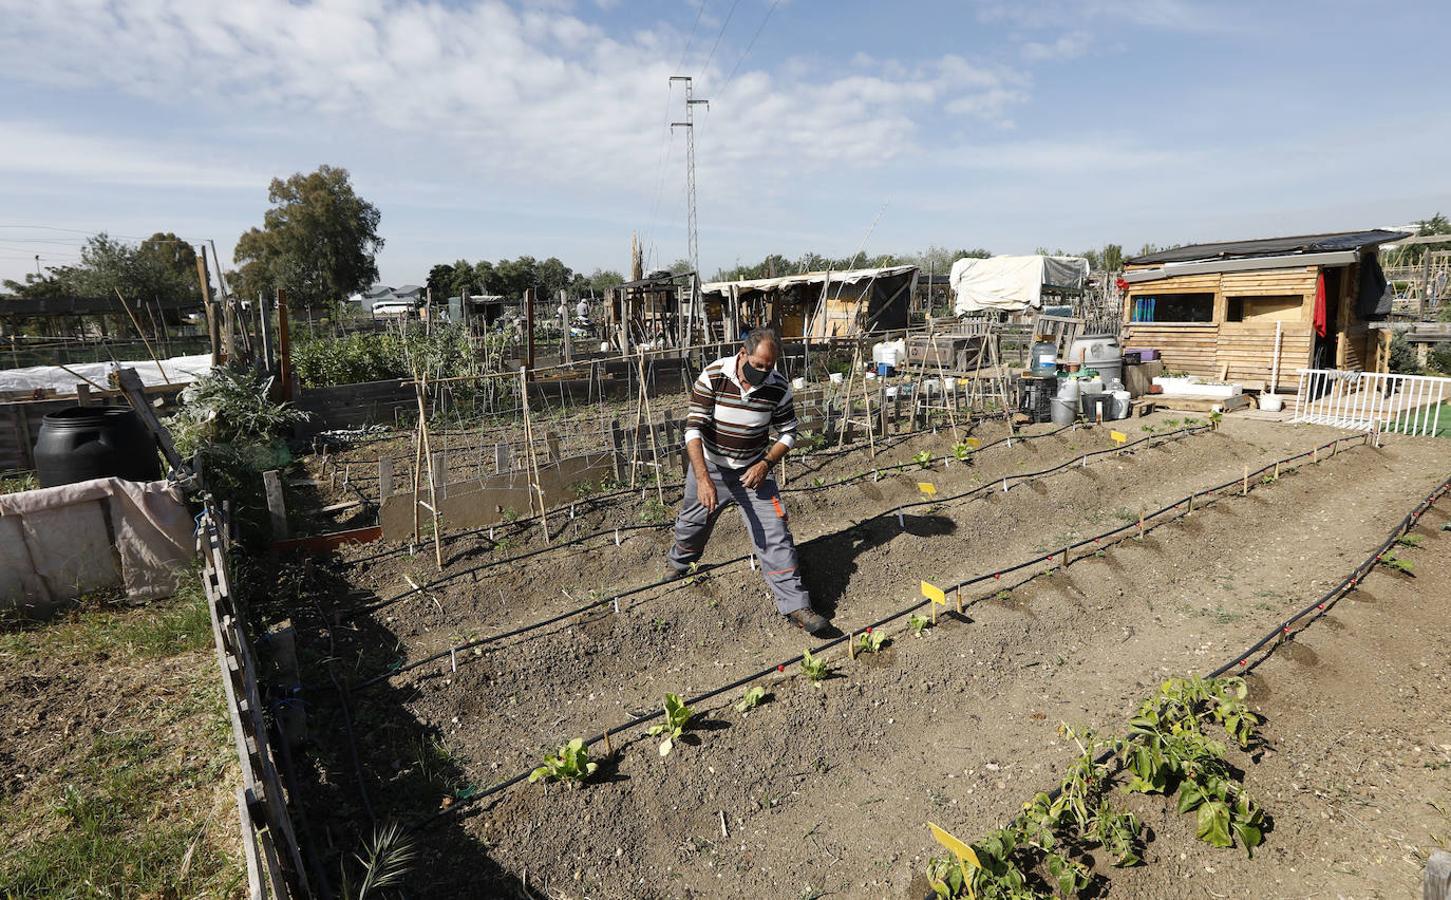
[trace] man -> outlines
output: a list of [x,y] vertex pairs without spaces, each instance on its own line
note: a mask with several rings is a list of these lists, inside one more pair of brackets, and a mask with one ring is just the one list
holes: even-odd
[[[712,362],[693,383],[685,439],[689,464],[682,507],[674,527],[674,544],[668,556],[671,577],[681,577],[700,559],[720,512],[732,502],[739,506],[765,580],[775,596],[778,609],[787,620],[816,637],[833,633],[832,623],[812,609],[798,572],[798,559],[777,485],[769,473],[793,446],[797,425],[789,383],[774,367],[782,346],[775,330],[764,327],[747,333],[739,353]],[[776,429],[777,440],[767,448],[770,429]]]

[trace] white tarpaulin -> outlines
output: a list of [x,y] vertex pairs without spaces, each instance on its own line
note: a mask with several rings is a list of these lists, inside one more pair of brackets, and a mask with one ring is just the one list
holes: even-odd
[[701,287],[702,293],[728,294],[731,286],[735,285],[740,291],[765,291],[778,290],[797,285],[822,285],[829,279],[831,284],[854,284],[864,281],[883,280],[910,272],[918,267],[911,265],[891,267],[848,270],[826,272],[822,271],[810,272],[773,278],[751,279],[732,282],[728,281],[704,283]]
[[161,359],[161,368],[152,360],[67,364],[64,368],[52,365],[0,370],[0,391],[30,391],[38,389],[51,388],[62,394],[74,394],[76,385],[89,381],[102,388],[109,389],[108,376],[117,368],[134,368],[145,386],[189,383],[211,369],[211,358],[209,354]]
[[1042,289],[1045,285],[1081,289],[1089,270],[1088,262],[1081,257],[1033,256],[1000,256],[983,259],[963,258],[953,264],[950,274],[950,285],[956,297],[954,312],[960,314],[984,310],[1019,311],[1042,307]]
[[180,577],[189,577],[187,563],[194,555],[194,523],[178,489],[164,481],[143,483],[114,478],[103,478],[49,488],[0,495],[0,609],[11,609],[27,617],[44,617],[63,602],[100,588],[121,585],[131,600],[170,596]]

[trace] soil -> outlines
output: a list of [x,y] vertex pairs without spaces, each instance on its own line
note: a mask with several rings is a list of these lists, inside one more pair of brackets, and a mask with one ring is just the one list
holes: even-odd
[[[543,750],[658,708],[663,693],[697,694],[799,653],[812,642],[780,621],[758,575],[743,561],[628,597],[610,608],[402,673],[350,698],[363,780],[373,808],[411,822],[458,803],[429,833],[417,894],[476,897],[486,881],[502,892],[528,885],[554,897],[922,896],[929,818],[968,840],[1007,821],[1023,801],[1054,783],[1071,755],[1055,731],[1060,720],[1115,732],[1161,677],[1211,670],[1354,567],[1447,471],[1444,443],[1410,439],[1346,449],[1152,527],[1146,538],[1078,552],[1067,570],[1047,562],[964,592],[966,615],[948,612],[919,638],[897,623],[883,652],[850,662],[843,646],[826,653],[837,674],[813,686],[791,668],[765,683],[769,701],[744,715],[731,708],[740,691],[704,703],[695,730],[664,759],[641,729],[617,736],[595,783],[581,789],[519,785],[479,803],[453,800],[537,764]],[[1435,811],[1408,808],[1447,787],[1451,738],[1431,705],[1449,666],[1434,650],[1448,628],[1407,594],[1447,598],[1446,536],[1420,547],[1414,583],[1380,572],[1346,603],[1266,663],[1254,680],[1274,752],[1241,764],[1277,824],[1254,859],[1196,844],[1185,818],[1147,804],[1139,812],[1155,829],[1145,868],[1112,872],[1106,890],[1124,896],[1260,895],[1278,877],[1290,896],[1320,888],[1358,895],[1394,876],[1407,886],[1417,877],[1403,846],[1427,849]],[[1218,431],[1157,441],[1037,480],[954,500],[951,495],[1066,462],[1109,444],[1105,430],[1077,430],[979,453],[977,460],[785,495],[813,600],[843,628],[858,628],[913,601],[922,578],[945,585],[1059,551],[1066,543],[1137,520],[1139,514],[1344,433],[1230,419]],[[314,633],[305,678],[322,684],[321,653],[350,682],[480,635],[493,634],[657,578],[669,531],[660,527],[629,530],[615,548],[612,527],[640,519],[634,495],[576,511],[574,533],[603,533],[577,546],[546,548],[536,528],[511,530],[504,551],[482,534],[449,541],[445,583],[363,616],[348,610],[439,577],[429,555],[362,549],[315,573],[340,625]],[[313,705],[320,787],[309,807],[325,799],[333,830],[347,831],[360,803],[333,695]],[[869,471],[873,463],[863,450],[802,465],[791,486]],[[726,512],[704,562],[733,560],[749,548],[732,512]],[[879,455],[876,465],[949,450],[950,436],[907,438]],[[929,478],[939,489],[938,503],[895,514]],[[1393,627],[1400,602],[1419,610],[1413,636]],[[537,549],[540,555],[464,575],[483,562]],[[1424,662],[1410,683],[1387,673]],[[458,865],[471,852],[481,866]]]

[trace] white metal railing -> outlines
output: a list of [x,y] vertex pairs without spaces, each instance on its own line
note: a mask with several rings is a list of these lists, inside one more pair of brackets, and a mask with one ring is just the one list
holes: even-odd
[[1451,397],[1451,378],[1413,375],[1371,373],[1330,369],[1305,369],[1300,371],[1294,422],[1329,425],[1353,429],[1412,435],[1435,435],[1439,433],[1442,407]]

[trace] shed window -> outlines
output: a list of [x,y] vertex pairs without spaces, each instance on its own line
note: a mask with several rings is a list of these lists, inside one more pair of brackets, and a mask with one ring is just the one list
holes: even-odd
[[1300,295],[1291,295],[1227,297],[1227,322],[1257,322],[1298,321],[1304,298]]
[[1135,297],[1132,318],[1133,322],[1163,323],[1186,322],[1213,322],[1214,293],[1176,293],[1141,296]]

